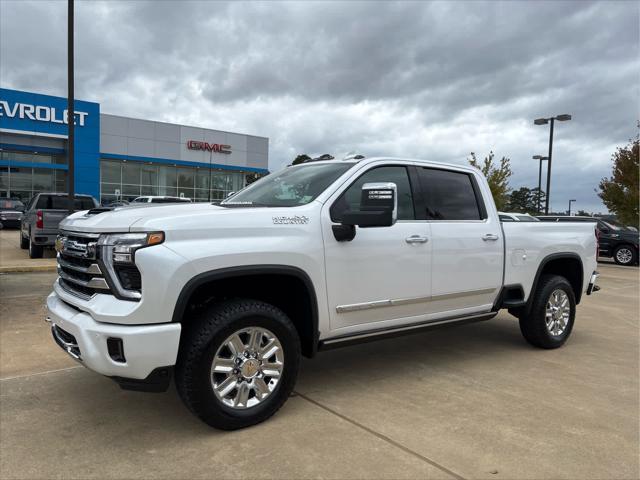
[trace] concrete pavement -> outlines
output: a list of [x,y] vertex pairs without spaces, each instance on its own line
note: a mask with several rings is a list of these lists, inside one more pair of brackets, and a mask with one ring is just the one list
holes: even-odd
[[14,229],[4,228],[0,230],[0,273],[16,272],[43,271],[56,271],[55,251],[52,249],[44,249],[43,259],[30,259],[28,255],[28,251],[19,247],[20,229]]
[[295,395],[274,418],[258,426],[232,433],[212,430],[191,416],[180,402],[173,388],[165,394],[146,394],[122,391],[110,380],[87,371],[68,358],[51,340],[41,306],[55,275],[46,273],[0,275],[0,478],[129,478],[133,477],[198,478],[638,478],[639,420],[639,330],[638,269],[604,265],[600,266],[602,291],[580,304],[573,336],[564,348],[548,352],[529,347],[521,337],[516,320],[505,312],[488,322],[393,339],[327,352],[303,363]]

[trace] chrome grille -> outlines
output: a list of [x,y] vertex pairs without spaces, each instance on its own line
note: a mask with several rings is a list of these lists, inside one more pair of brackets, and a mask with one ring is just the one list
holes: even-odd
[[86,300],[91,298],[97,293],[112,293],[98,262],[98,255],[97,242],[100,234],[82,234],[74,232],[62,232],[56,242],[58,269],[57,267],[61,287],[70,293]]

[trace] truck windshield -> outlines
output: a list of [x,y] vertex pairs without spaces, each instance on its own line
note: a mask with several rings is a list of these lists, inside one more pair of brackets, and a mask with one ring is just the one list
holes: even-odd
[[224,207],[293,207],[307,204],[312,201],[339,177],[353,166],[353,162],[337,162],[333,163],[307,164],[289,167],[277,173],[268,175],[257,181],[220,204]]

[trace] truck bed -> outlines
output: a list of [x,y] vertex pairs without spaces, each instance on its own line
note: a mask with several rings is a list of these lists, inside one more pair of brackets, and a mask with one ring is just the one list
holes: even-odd
[[582,287],[584,292],[590,276],[597,266],[596,254],[597,240],[594,223],[577,223],[523,222],[506,222],[502,224],[505,241],[505,260],[504,285],[522,285],[524,292],[524,298],[528,299],[536,275],[543,259],[552,260],[554,254],[567,253],[575,254],[577,259],[583,259],[583,268]]

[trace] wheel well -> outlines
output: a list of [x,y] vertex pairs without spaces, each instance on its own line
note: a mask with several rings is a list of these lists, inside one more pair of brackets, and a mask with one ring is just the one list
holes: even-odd
[[541,267],[536,277],[535,283],[529,296],[531,299],[541,275],[548,274],[558,275],[564,277],[572,285],[577,305],[580,301],[582,293],[583,277],[583,268],[582,263],[579,257],[573,255],[550,257]]
[[230,298],[245,298],[263,301],[279,308],[291,319],[300,337],[302,354],[307,357],[313,357],[317,351],[318,333],[317,302],[313,286],[307,275],[297,269],[263,269],[255,267],[247,270],[227,269],[217,272],[209,272],[198,276],[186,285],[179,297],[173,317],[174,322],[187,322],[200,310],[213,302]]

